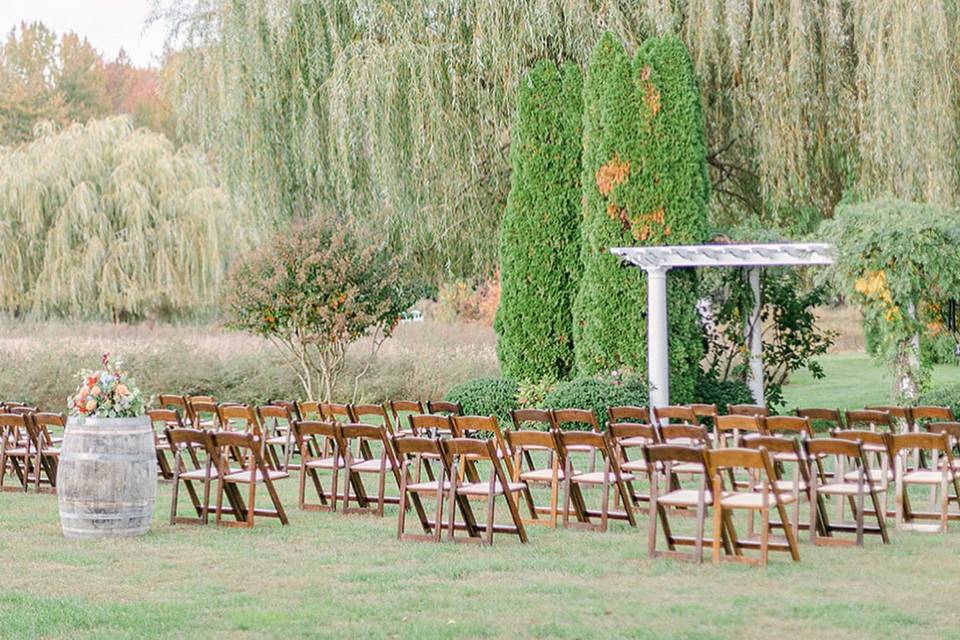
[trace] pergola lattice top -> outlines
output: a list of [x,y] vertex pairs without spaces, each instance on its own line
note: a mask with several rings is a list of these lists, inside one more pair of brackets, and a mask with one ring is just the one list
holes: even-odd
[[769,244],[741,244],[689,245],[610,248],[611,252],[625,261],[645,269],[695,267],[758,267],[820,265],[829,265],[833,263],[829,245],[825,243],[773,243]]

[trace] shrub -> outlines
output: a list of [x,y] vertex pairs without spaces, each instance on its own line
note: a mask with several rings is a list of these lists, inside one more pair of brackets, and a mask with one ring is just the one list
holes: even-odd
[[715,404],[721,413],[725,413],[728,404],[754,404],[754,399],[748,386],[745,382],[737,380],[719,380],[715,377],[708,374],[700,377],[697,383],[695,394],[697,402],[707,404]]
[[945,332],[941,332],[936,334],[921,337],[921,360],[925,363],[931,365],[958,365],[959,360],[956,353],[957,341],[952,334]]
[[498,336],[497,350],[504,375],[520,380],[562,379],[568,376],[574,365],[571,308],[579,285],[581,109],[582,78],[578,67],[570,62],[559,69],[552,61],[542,60],[534,66],[520,86],[511,149],[511,186],[501,227],[500,260],[502,294],[495,325]]
[[[648,402],[648,391],[645,384],[636,379],[619,383],[593,378],[578,378],[573,380],[561,383],[543,400],[542,407],[553,409],[576,408],[593,410],[600,424],[606,424],[607,410],[610,406],[632,405],[646,406]],[[566,428],[587,429],[587,425],[567,425]]]
[[277,346],[299,378],[307,397],[329,401],[344,366],[347,347],[365,335],[372,336],[368,365],[384,340],[391,335],[401,315],[417,298],[416,292],[404,285],[396,258],[383,247],[361,244],[352,230],[330,218],[319,216],[280,232],[257,251],[238,260],[231,269],[226,304],[229,326],[267,338]]
[[[706,210],[709,193],[704,125],[693,67],[685,46],[676,38],[649,38],[642,44],[632,65],[619,44],[606,35],[594,50],[586,80],[584,111],[584,137],[582,257],[584,272],[574,311],[577,368],[582,375],[628,366],[642,370],[646,364],[645,280],[636,269],[623,269],[607,249],[614,246],[702,243],[708,235]],[[696,276],[692,270],[673,270],[668,279],[671,398],[678,402],[692,399],[704,346],[696,312],[697,291]]]
[[920,395],[918,399],[918,405],[939,406],[946,406],[951,408],[955,416],[960,416],[960,384],[954,384],[931,388]]
[[465,415],[495,416],[501,424],[509,424],[511,420],[510,412],[517,407],[518,387],[517,383],[511,380],[502,378],[479,378],[459,384],[453,387],[445,394],[444,399],[453,402],[459,402]]

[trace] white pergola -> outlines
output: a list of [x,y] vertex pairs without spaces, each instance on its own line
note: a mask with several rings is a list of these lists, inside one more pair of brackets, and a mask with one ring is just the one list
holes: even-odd
[[625,262],[643,268],[648,275],[647,304],[648,374],[650,386],[650,407],[669,405],[669,358],[666,275],[671,268],[708,267],[737,267],[746,268],[755,303],[750,317],[745,319],[744,326],[745,337],[750,350],[748,382],[756,404],[764,404],[764,377],[762,359],[762,345],[760,271],[763,267],[829,265],[833,263],[830,245],[825,243],[779,243],[775,244],[738,244],[690,245],[611,248],[611,252]]

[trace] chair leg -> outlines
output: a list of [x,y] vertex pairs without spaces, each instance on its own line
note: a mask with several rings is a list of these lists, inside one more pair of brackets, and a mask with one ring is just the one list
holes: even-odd
[[722,485],[720,481],[719,476],[715,476],[712,481],[712,494],[714,503],[712,541],[712,561],[715,565],[720,564],[720,543],[722,535],[723,525],[722,515],[721,496]]
[[762,522],[761,523],[761,537],[760,560],[760,565],[766,567],[768,563],[769,542],[770,520],[770,512],[769,507],[764,507],[761,511]]
[[496,494],[492,492],[488,495],[487,506],[486,531],[486,541],[488,545],[492,545],[493,543],[495,508],[496,506]]
[[657,517],[658,489],[658,482],[656,470],[651,470],[650,477],[649,502],[648,509],[648,555],[652,557],[656,555]]

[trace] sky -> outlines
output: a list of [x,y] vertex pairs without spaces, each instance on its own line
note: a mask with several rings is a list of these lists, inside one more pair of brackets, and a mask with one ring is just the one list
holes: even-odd
[[163,48],[165,33],[163,24],[154,24],[145,29],[145,22],[150,11],[151,0],[0,0],[0,32],[5,38],[12,28],[22,21],[42,21],[59,34],[72,31],[85,38],[109,60],[114,59],[121,48],[125,49],[134,63],[139,66],[156,65]]

